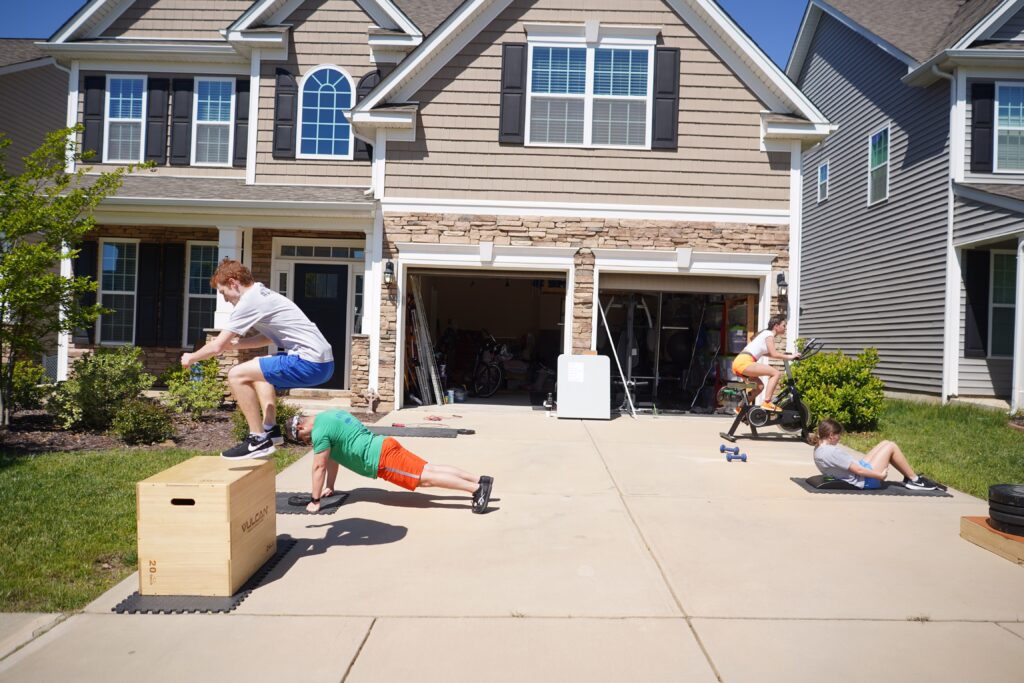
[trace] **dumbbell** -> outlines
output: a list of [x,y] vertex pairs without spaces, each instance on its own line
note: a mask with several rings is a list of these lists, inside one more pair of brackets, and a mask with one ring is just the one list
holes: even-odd
[[747,462],[747,454],[738,452],[740,450],[738,446],[728,447],[723,444],[720,447],[720,453],[725,453],[727,462],[730,462],[735,459],[743,462]]

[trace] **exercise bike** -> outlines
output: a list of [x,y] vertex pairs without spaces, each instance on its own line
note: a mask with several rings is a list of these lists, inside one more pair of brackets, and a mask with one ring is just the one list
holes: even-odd
[[[735,433],[741,424],[747,424],[752,432],[750,438],[765,438],[769,435],[758,434],[757,429],[778,425],[784,432],[799,433],[800,440],[806,441],[809,432],[810,413],[800,394],[793,376],[790,360],[784,360],[785,376],[784,385],[775,403],[782,410],[776,411],[766,410],[753,402],[756,397],[758,382],[747,379],[738,412],[728,432],[720,432],[720,436],[730,442],[735,442],[738,438]],[[812,338],[804,346],[798,360],[804,360],[820,352],[825,343]]]

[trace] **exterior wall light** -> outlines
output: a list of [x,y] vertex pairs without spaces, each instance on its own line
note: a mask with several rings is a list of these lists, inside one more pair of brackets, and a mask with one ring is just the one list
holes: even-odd
[[787,297],[788,291],[788,284],[786,280],[785,273],[779,272],[776,279],[778,295],[779,297],[783,298]]
[[393,261],[385,261],[384,273],[383,271],[383,284],[388,287],[391,287],[395,282],[395,270]]

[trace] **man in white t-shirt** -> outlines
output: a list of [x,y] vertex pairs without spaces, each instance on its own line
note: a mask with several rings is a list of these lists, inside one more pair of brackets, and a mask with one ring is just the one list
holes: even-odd
[[[260,357],[235,366],[228,372],[228,382],[235,399],[246,418],[250,433],[240,444],[221,453],[222,458],[243,459],[270,455],[284,440],[276,421],[275,389],[313,387],[328,381],[334,373],[332,348],[317,327],[292,301],[256,282],[248,268],[236,260],[223,259],[211,279],[211,285],[234,307],[227,323],[219,335],[195,352],[182,354],[181,364],[185,367],[220,354],[229,349],[253,349],[275,344],[280,351],[277,355]],[[251,329],[255,329],[259,334],[242,338]]]

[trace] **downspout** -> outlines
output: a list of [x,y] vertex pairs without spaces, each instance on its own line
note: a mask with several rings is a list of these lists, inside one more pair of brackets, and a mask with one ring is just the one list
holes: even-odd
[[954,76],[939,69],[937,64],[933,64],[930,69],[935,76],[948,81],[950,85],[949,144],[947,184],[946,278],[943,345],[943,363],[941,389],[941,400],[943,404],[947,403],[950,397],[958,393],[959,335],[959,304],[960,280],[959,263],[953,241],[954,219],[954,200],[953,183],[955,175],[954,161],[960,153],[962,141],[958,137],[956,80]]
[[[66,109],[66,127],[71,128],[77,124],[77,117],[79,66],[77,60],[73,61],[71,69],[62,66],[54,60],[53,66],[67,74],[69,79],[67,108]],[[67,331],[59,331],[57,342],[57,381],[63,381],[67,379],[69,374],[69,354],[71,342],[71,334]],[[74,277],[71,259],[65,257],[60,260],[60,275],[64,278],[70,280]],[[75,155],[68,153],[64,172],[70,174],[76,171]],[[63,307],[58,307],[58,315],[61,325],[66,317]],[[62,246],[62,252],[66,254],[69,250],[66,241]],[[74,140],[69,140],[69,152],[73,147]]]

